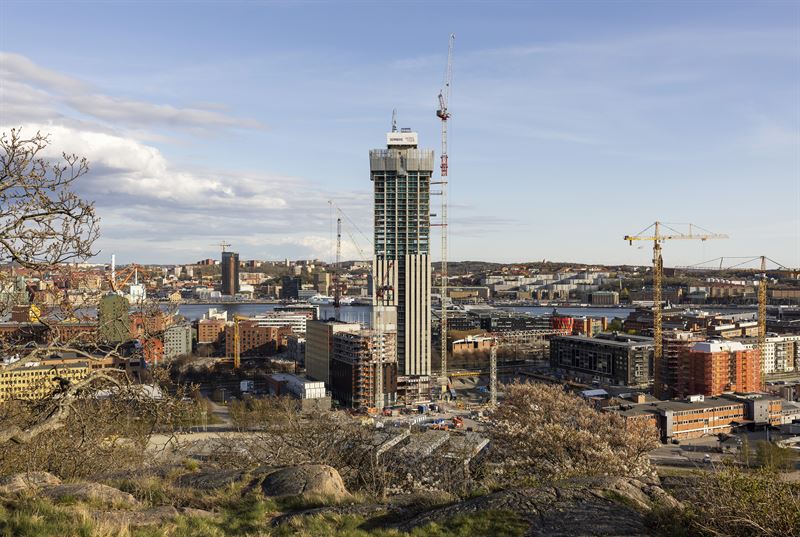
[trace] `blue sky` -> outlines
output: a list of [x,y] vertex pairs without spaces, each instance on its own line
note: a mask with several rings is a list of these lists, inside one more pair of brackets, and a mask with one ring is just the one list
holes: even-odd
[[[101,258],[116,252],[119,261],[183,263],[218,255],[213,244],[226,239],[244,258],[331,257],[329,200],[333,198],[368,237],[352,233],[369,256],[371,192],[366,151],[383,145],[394,107],[401,125],[419,131],[422,145],[439,150],[439,125],[434,112],[445,63],[448,33],[456,33],[450,152],[451,258],[505,261],[547,260],[647,264],[651,251],[626,245],[621,236],[641,230],[653,221],[692,222],[732,237],[726,241],[672,243],[665,247],[665,265],[689,264],[720,256],[765,254],[787,265],[800,266],[800,2],[511,2],[505,3],[367,2],[307,3],[210,2],[48,3],[3,1],[0,10],[0,127],[40,128],[52,134],[54,154],[64,149],[86,155],[94,164],[79,190],[96,202],[102,221]],[[362,256],[346,235],[345,257]]]

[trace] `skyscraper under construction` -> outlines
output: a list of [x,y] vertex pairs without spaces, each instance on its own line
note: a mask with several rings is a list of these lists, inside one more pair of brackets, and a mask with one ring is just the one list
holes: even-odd
[[434,167],[434,150],[418,149],[418,133],[403,129],[387,133],[387,148],[370,150],[371,179],[374,186],[374,305],[378,311],[394,310],[396,314],[398,375],[426,376],[431,374],[431,265],[429,256],[430,248],[430,183]]

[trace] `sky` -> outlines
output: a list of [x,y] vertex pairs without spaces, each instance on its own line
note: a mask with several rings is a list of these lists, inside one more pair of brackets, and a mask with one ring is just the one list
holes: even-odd
[[[0,130],[43,131],[52,136],[48,154],[75,153],[89,158],[91,171],[76,184],[76,191],[95,202],[101,221],[98,261],[116,254],[118,263],[187,263],[218,255],[223,240],[244,259],[333,259],[331,199],[345,213],[342,248],[345,259],[371,258],[371,187],[367,151],[384,146],[394,108],[400,125],[419,132],[421,146],[440,152],[440,124],[434,113],[446,63],[448,34],[455,33],[449,150],[449,259],[515,262],[543,260],[645,265],[651,261],[650,245],[622,241],[655,221],[693,223],[731,238],[712,241],[672,241],[663,247],[665,266],[688,265],[723,256],[767,256],[786,266],[800,266],[800,1],[659,2],[591,1],[490,2],[49,2],[2,0],[0,4]],[[433,233],[433,260],[439,260],[437,227]]]

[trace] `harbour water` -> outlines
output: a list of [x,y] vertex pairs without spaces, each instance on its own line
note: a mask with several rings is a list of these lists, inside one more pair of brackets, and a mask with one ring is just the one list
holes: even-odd
[[[220,303],[222,304],[187,304],[179,306],[179,313],[190,320],[200,319],[211,308],[215,308],[220,311],[227,311],[230,319],[234,315],[253,316],[273,311],[279,304],[274,304]],[[562,315],[619,318],[625,318],[633,310],[629,308],[575,307],[556,307],[557,312]],[[349,322],[369,323],[371,306],[340,306],[340,319]],[[497,309],[526,313],[533,316],[551,314],[554,307],[545,307],[522,306],[518,307],[503,307]],[[334,308],[328,304],[319,306],[321,319],[334,317]]]

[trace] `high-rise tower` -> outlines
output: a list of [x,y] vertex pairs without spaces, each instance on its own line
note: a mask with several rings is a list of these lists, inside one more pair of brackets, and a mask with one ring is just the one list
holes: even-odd
[[430,182],[434,167],[434,150],[418,149],[418,133],[403,129],[387,133],[387,148],[370,150],[371,179],[374,185],[374,283],[373,304],[377,309],[376,315],[385,315],[385,309],[394,309],[396,313],[398,375],[426,376],[431,374],[431,267],[429,254],[430,248]]
[[239,254],[234,252],[223,251],[221,263],[222,291],[222,295],[234,295],[238,293],[240,289],[239,284]]

